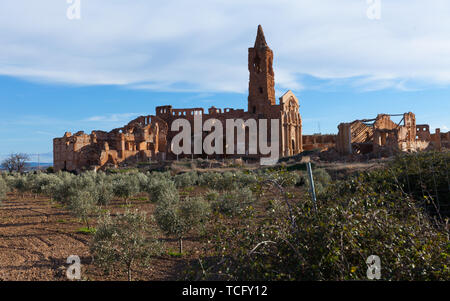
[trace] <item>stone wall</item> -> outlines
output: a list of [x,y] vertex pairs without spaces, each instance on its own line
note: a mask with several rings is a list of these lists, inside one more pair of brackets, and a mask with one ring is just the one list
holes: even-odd
[[364,121],[357,120],[351,123],[341,123],[338,127],[339,132],[338,133],[336,147],[339,153],[345,155],[354,153],[354,151],[361,151],[365,153],[373,151],[373,146],[372,144],[374,132],[374,128],[365,124]]
[[98,131],[94,131],[89,135],[83,132],[79,132],[73,135],[68,132],[61,138],[55,138],[53,142],[54,148],[54,167],[56,171],[63,170],[80,172],[85,169],[92,169],[97,170],[106,167],[107,165],[114,166],[129,161],[139,161],[164,158],[167,151],[166,139],[168,130],[167,125],[164,121],[155,116],[143,116],[131,121],[126,127],[115,129],[110,132]]
[[316,134],[314,135],[303,135],[303,150],[306,151],[316,150],[318,149],[322,151],[325,151],[332,148],[335,148],[337,143],[337,135],[330,135],[332,134],[326,135]]

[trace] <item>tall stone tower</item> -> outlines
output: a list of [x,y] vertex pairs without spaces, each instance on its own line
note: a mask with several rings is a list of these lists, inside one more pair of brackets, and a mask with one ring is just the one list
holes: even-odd
[[249,49],[249,57],[248,66],[250,74],[248,106],[248,112],[253,113],[262,113],[266,110],[268,106],[276,104],[275,95],[275,88],[273,66],[273,53],[266,42],[262,27],[259,25],[256,39],[254,47]]

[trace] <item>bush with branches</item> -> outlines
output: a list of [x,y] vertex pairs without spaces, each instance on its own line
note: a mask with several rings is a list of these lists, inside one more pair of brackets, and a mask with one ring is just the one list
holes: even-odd
[[168,235],[176,237],[179,241],[179,250],[180,254],[183,253],[183,239],[188,232],[199,227],[202,224],[207,222],[207,219],[210,213],[210,204],[200,197],[196,197],[194,198],[187,198],[183,201],[177,200],[159,202],[154,214],[157,223],[161,230]]
[[134,175],[125,174],[123,175],[119,175],[114,178],[113,183],[113,191],[115,196],[123,199],[127,204],[129,200],[129,199],[134,196],[138,194],[140,191],[140,184],[137,177]]
[[[230,216],[238,216],[242,214],[248,207],[252,205],[254,201],[254,197],[252,191],[248,188],[244,188],[234,191],[226,192],[219,196],[214,196],[215,200],[213,200],[212,205],[213,210],[222,214]],[[213,195],[210,195],[212,200]]]
[[31,189],[30,184],[31,184],[28,180],[27,175],[15,174],[11,182],[12,188],[14,189],[22,195],[22,197],[24,197],[26,192],[29,192]]
[[49,186],[48,184],[46,191],[52,194],[53,199],[62,204],[67,204],[69,199],[78,189],[78,187],[75,187],[75,181],[76,177],[72,174],[65,172],[59,172],[55,175],[57,176],[57,180],[53,181]]
[[[382,280],[450,280],[450,260],[448,227],[438,219],[433,218],[425,211],[420,202],[404,191],[401,183],[396,181],[388,181],[395,162],[387,168],[361,174],[357,177],[328,185],[318,200],[317,211],[310,197],[298,200],[283,192],[282,183],[284,178],[283,171],[271,171],[264,182],[267,190],[279,189],[281,199],[272,203],[270,214],[262,222],[253,218],[234,220],[232,228],[225,217],[217,222],[209,238],[217,253],[205,259],[195,278],[214,280],[366,280],[368,267],[366,261],[369,256],[376,255],[381,259]],[[437,184],[445,176],[445,172],[441,172],[441,178],[436,180]]]
[[154,203],[165,203],[173,201],[178,201],[179,197],[178,189],[173,181],[164,177],[152,177],[149,182],[149,184],[146,190],[149,196],[150,201]]
[[193,171],[189,172],[188,172],[180,174],[174,176],[173,179],[177,188],[182,188],[194,186],[197,184],[199,178],[197,172]]
[[68,209],[78,218],[85,224],[88,230],[90,229],[90,218],[95,215],[99,213],[99,208],[97,205],[97,199],[94,191],[86,189],[77,190],[74,194],[70,196],[68,204]]
[[207,173],[202,173],[199,177],[199,178],[198,182],[200,186],[207,187],[213,189],[218,189],[219,184],[218,183],[222,180],[222,176],[220,173],[214,172],[205,172]]
[[148,267],[153,257],[162,253],[162,245],[158,238],[159,235],[156,229],[148,219],[145,213],[137,211],[127,211],[125,213],[114,218],[108,213],[102,216],[98,223],[97,230],[92,241],[90,249],[94,259],[94,263],[102,267],[105,271],[110,272],[114,269],[124,267],[129,281],[132,281],[132,270],[135,265],[143,267]]

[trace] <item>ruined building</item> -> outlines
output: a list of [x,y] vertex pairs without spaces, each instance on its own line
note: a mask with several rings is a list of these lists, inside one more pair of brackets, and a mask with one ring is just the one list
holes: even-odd
[[392,154],[399,151],[413,152],[428,149],[434,149],[439,150],[443,147],[448,147],[450,140],[449,133],[445,134],[441,134],[439,129],[436,130],[436,134],[431,134],[430,129],[428,125],[417,125],[415,115],[410,112],[400,115],[403,117],[399,123],[396,123],[391,120],[391,116],[400,116],[398,115],[379,114],[376,118],[372,119],[357,120],[350,123],[341,123],[338,127],[339,131],[336,143],[336,148],[341,155],[358,154],[367,154],[371,153],[380,154]]
[[[267,119],[270,126],[270,120],[279,120],[279,156],[291,156],[303,151],[302,123],[299,111],[299,101],[290,90],[280,98],[278,105],[275,96],[275,83],[273,67],[274,53],[268,46],[261,26],[259,26],[254,47],[249,48],[248,59],[248,67],[250,74],[248,104],[247,111],[229,108],[219,109],[211,106],[206,113],[203,108],[175,109],[170,106],[156,107],[156,116],[143,116],[132,121],[123,128],[115,129],[110,132],[94,131],[90,134],[79,132],[75,134],[67,133],[61,138],[54,138],[54,166],[55,170],[79,171],[83,169],[97,169],[118,165],[125,162],[139,162],[153,160],[172,160],[177,158],[172,152],[171,144],[173,137],[179,133],[170,131],[173,121],[180,118],[188,120],[194,130],[194,117],[201,115],[203,123],[212,118],[220,120],[224,126],[226,119],[258,120]],[[248,156],[257,159],[263,156],[259,149],[256,155],[249,154],[249,137],[246,131],[245,155],[236,153],[236,157]],[[207,157],[204,153],[196,153],[194,157]],[[227,155],[216,155],[212,157],[220,158]],[[270,134],[268,134],[267,140],[270,141]],[[267,133],[271,133],[270,127]]]
[[309,151],[318,150],[325,151],[336,147],[337,135],[329,134],[315,134],[313,135],[303,135],[302,139],[303,141],[303,150],[305,151]]

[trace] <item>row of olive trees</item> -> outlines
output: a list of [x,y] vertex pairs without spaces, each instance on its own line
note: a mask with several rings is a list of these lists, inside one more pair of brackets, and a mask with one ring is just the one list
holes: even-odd
[[[63,172],[53,174],[39,173],[3,175],[5,185],[21,194],[44,195],[62,204],[85,224],[88,230],[92,227],[92,219],[98,219],[92,244],[91,251],[97,263],[108,271],[114,266],[123,265],[126,269],[130,280],[132,265],[136,263],[147,264],[150,257],[161,252],[161,244],[159,239],[159,230],[179,241],[179,253],[183,254],[183,241],[189,233],[205,228],[213,212],[235,217],[241,214],[255,202],[254,191],[261,185],[260,181],[261,173],[243,172],[239,171],[219,173],[211,172],[202,173],[190,172],[173,176],[169,173],[123,173],[112,174],[87,172],[77,176]],[[154,216],[147,218],[145,213],[137,211],[127,211],[114,217],[108,212],[100,215],[102,206],[108,205],[113,199],[123,199],[128,205],[135,195],[147,194],[150,201],[156,205]],[[201,186],[209,188],[206,198],[200,197],[181,197],[178,190],[193,186]],[[301,182],[301,176],[294,173],[288,173],[292,179],[288,185],[295,185]]]
[[[90,229],[92,225],[91,220],[98,217],[101,211],[101,207],[108,204],[113,198],[120,198],[129,204],[131,198],[141,193],[147,193],[152,201],[158,204],[159,215],[157,221],[159,228],[169,235],[175,236],[181,240],[183,236],[200,222],[206,216],[208,209],[207,204],[199,199],[188,200],[181,202],[176,185],[171,179],[169,174],[145,174],[139,173],[110,175],[103,173],[88,172],[78,176],[67,173],[47,174],[43,173],[17,174],[4,174],[0,179],[0,197],[6,196],[6,191],[10,189],[16,191],[23,196],[27,194],[34,195],[44,195],[49,197],[65,206]],[[146,265],[151,257],[162,251],[158,228],[153,221],[153,216],[149,220],[143,212],[127,210],[124,214],[119,214],[112,218],[108,211],[99,217],[97,225],[97,230],[92,240],[91,251],[97,264],[108,270],[117,266],[125,266],[130,281],[132,266],[135,263]]]
[[[179,211],[187,211],[185,204],[206,202],[202,200],[181,200],[177,190],[192,186],[203,186],[221,195],[209,200],[214,210],[227,215],[236,215],[247,205],[251,205],[253,198],[253,191],[249,188],[261,186],[258,182],[261,174],[237,171],[220,173],[214,172],[208,172],[200,174],[196,172],[189,172],[173,176],[169,173],[139,173],[113,174],[86,172],[78,176],[64,172],[50,174],[38,172],[26,174],[13,173],[2,176],[10,190],[15,190],[23,196],[27,193],[35,196],[40,195],[45,195],[67,207],[77,217],[85,223],[89,230],[91,225],[89,221],[91,216],[97,216],[100,211],[100,207],[108,205],[110,201],[116,198],[122,199],[128,204],[133,197],[140,194],[147,194],[151,202],[158,204],[156,213],[161,217],[157,219],[165,232],[178,236],[181,245],[181,231],[174,228],[190,228],[171,225],[172,229],[168,230],[167,224],[176,224],[172,222],[162,222],[170,216],[174,219],[180,216],[179,220],[193,218]],[[302,177],[294,173],[286,173],[293,177],[292,185],[302,182]],[[176,223],[190,225],[192,222],[178,221]],[[171,215],[166,213],[172,211]]]

